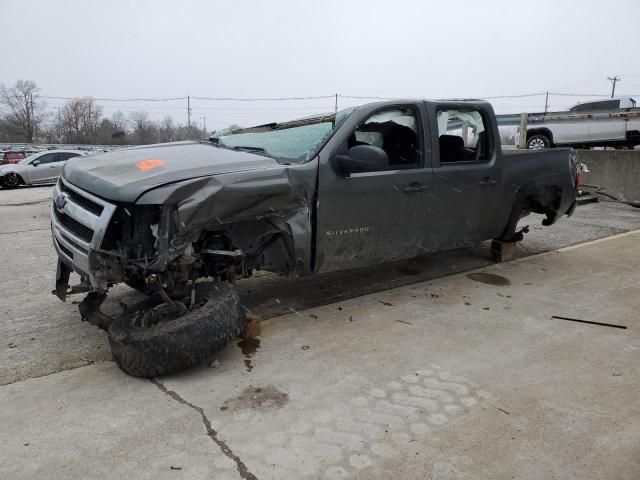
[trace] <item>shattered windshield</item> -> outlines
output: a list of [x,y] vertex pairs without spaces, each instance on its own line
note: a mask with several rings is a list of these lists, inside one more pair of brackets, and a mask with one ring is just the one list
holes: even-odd
[[232,131],[226,130],[211,137],[211,141],[219,146],[241,150],[263,155],[273,158],[282,163],[291,163],[295,164],[304,163],[312,158],[318,149],[352,112],[355,108],[349,108],[336,113],[323,116],[265,125]]

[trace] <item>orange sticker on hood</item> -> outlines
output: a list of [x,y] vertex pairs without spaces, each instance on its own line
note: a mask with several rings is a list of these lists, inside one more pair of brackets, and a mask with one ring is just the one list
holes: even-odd
[[148,160],[143,160],[136,163],[136,167],[141,170],[143,171],[147,171],[165,164],[165,161],[160,159],[146,159]]

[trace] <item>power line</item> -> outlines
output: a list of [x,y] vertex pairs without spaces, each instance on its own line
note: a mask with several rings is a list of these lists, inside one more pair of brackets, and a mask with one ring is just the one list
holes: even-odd
[[191,98],[199,100],[208,101],[231,101],[242,102],[265,101],[281,101],[302,100],[325,99],[334,98],[335,95],[327,95],[325,96],[316,96],[294,97],[225,97],[200,97],[192,96]]
[[487,100],[492,99],[515,98],[519,98],[532,97],[545,95],[547,94],[546,90],[545,92],[537,93],[522,94],[514,95],[510,95],[490,96],[486,96],[481,97],[479,98]]
[[190,102],[190,98],[191,97],[187,96],[187,110],[188,126],[190,129],[191,125],[191,111]]
[[387,100],[391,100],[399,97],[391,97],[371,96],[363,96],[345,95],[337,94],[338,98],[353,99],[370,99]]
[[[390,100],[402,97],[368,96],[358,95],[353,95],[333,94],[331,95],[305,96],[289,97],[211,97],[189,96],[162,98],[118,98],[96,97],[73,97],[41,95],[40,98],[55,100],[76,100],[80,98],[90,98],[96,101],[109,102],[167,102],[193,99],[204,101],[252,102],[289,101],[335,99],[336,97],[346,99],[369,100]],[[547,95],[547,91],[541,92],[488,96],[481,96],[478,98],[487,99],[523,98]],[[609,96],[604,94],[582,93],[562,93],[549,91],[549,95],[568,96],[602,97]],[[620,81],[620,77],[608,78],[617,82]]]
[[39,97],[48,99],[69,100],[77,100],[83,98],[89,98],[96,101],[117,102],[132,102],[136,101],[143,102],[165,102],[170,101],[183,100],[188,97],[158,98],[131,98],[125,99],[103,98],[99,98],[87,96],[83,97],[78,96],[74,97],[52,96],[48,96],[42,95]]

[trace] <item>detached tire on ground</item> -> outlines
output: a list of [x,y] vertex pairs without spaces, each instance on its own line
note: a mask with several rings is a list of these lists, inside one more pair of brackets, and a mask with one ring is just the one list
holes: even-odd
[[139,326],[140,318],[159,302],[149,299],[129,308],[113,321],[108,331],[108,337],[112,353],[119,367],[128,374],[140,377],[152,377],[181,370],[198,364],[216,354],[241,333],[245,326],[246,320],[235,288],[230,283],[215,283],[196,284],[196,307],[177,318],[169,318],[147,326]]

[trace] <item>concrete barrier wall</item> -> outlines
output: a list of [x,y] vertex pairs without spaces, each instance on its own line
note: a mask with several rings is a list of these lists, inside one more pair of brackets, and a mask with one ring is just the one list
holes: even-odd
[[597,185],[605,188],[608,193],[618,194],[627,200],[640,201],[640,150],[577,150],[578,161],[587,165],[589,172],[582,175],[582,183]]

